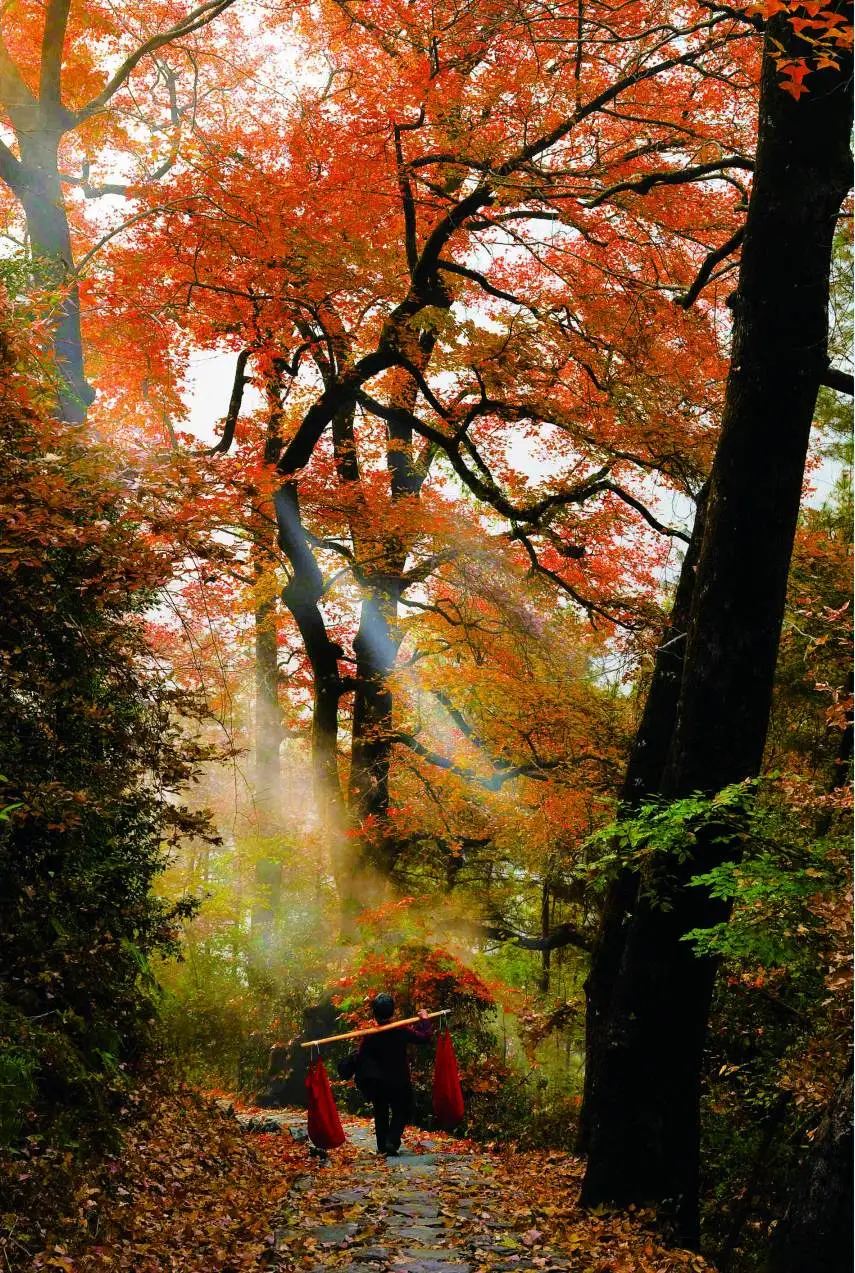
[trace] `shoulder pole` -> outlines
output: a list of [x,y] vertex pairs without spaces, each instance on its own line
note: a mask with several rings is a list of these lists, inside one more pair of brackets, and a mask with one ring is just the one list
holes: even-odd
[[396,1029],[405,1026],[417,1023],[421,1020],[441,1017],[449,1015],[450,1010],[442,1010],[428,1013],[426,1017],[416,1016],[394,1022],[390,1024],[357,1030],[333,1036],[303,1042],[299,1045],[304,1048],[316,1046],[334,1042],[343,1041]]

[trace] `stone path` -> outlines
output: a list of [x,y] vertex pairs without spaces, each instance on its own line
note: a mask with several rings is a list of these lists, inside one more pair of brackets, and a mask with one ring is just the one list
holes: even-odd
[[[350,1118],[345,1124],[349,1145],[330,1155],[328,1162],[307,1157],[308,1171],[296,1181],[277,1223],[271,1260],[272,1267],[290,1273],[314,1273],[334,1269],[354,1273],[474,1273],[515,1273],[571,1270],[573,1266],[542,1245],[537,1229],[524,1232],[524,1218],[508,1213],[507,1201],[492,1176],[494,1168],[488,1155],[411,1130],[398,1158],[382,1159],[375,1154],[371,1123]],[[300,1135],[303,1127],[293,1112],[268,1116],[288,1134]],[[536,1254],[526,1249],[537,1240]]]

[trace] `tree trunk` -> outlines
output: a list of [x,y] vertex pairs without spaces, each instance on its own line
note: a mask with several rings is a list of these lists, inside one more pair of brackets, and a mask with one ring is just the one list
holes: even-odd
[[[699,496],[690,540],[685,554],[669,620],[657,648],[651,681],[640,722],[635,736],[619,798],[619,817],[631,816],[659,787],[675,728],[694,585],[703,534],[708,488],[706,484]],[[588,1151],[592,1111],[596,1104],[596,1087],[603,1072],[602,1050],[606,1044],[613,988],[623,953],[628,923],[637,899],[640,882],[638,872],[623,868],[607,889],[595,950],[584,986],[586,999],[585,1066],[584,1089],[577,1142],[579,1153]]]
[[262,822],[278,826],[281,815],[281,790],[280,749],[283,736],[278,691],[278,647],[275,599],[259,601],[255,610],[255,796]]
[[292,575],[281,595],[298,626],[313,673],[314,691],[312,734],[312,760],[315,798],[331,858],[333,871],[345,921],[357,911],[359,899],[353,897],[352,866],[347,834],[348,820],[338,769],[338,725],[339,701],[346,688],[338,669],[338,662],[343,654],[342,647],[330,639],[320,605],[323,594],[323,580],[302,524],[296,485],[289,480],[274,495],[279,544],[290,562]]
[[[735,306],[734,340],[722,429],[711,478],[706,524],[696,578],[676,725],[659,792],[671,801],[697,790],[713,792],[759,772],[768,722],[776,657],[814,404],[825,367],[831,250],[836,219],[850,182],[851,60],[842,69],[813,74],[809,94],[798,103],[780,89],[772,54],[775,39],[797,57],[802,51],[785,17],[768,22],[762,82],[757,155]],[[645,890],[637,896],[619,957],[589,1110],[589,1161],[583,1189],[583,1203],[656,1203],[671,1217],[677,1239],[690,1246],[699,1241],[698,1189],[700,1073],[715,967],[713,960],[695,958],[683,935],[727,918],[726,908],[688,880],[738,852],[737,846],[714,843],[711,836],[699,841],[690,861],[674,869],[668,910]]]
[[[549,937],[551,926],[551,899],[549,878],[545,878],[542,883],[541,896],[541,936],[544,941]],[[539,991],[544,996],[549,993],[551,980],[551,949],[545,945],[541,954],[541,968],[539,980]]]
[[823,1120],[806,1153],[802,1174],[795,1188],[789,1205],[772,1241],[768,1273],[851,1273],[853,1266],[853,1079],[851,1068],[843,1078]]
[[715,1262],[719,1273],[729,1273],[738,1248],[739,1241],[751,1214],[757,1192],[768,1172],[768,1162],[769,1152],[791,1104],[792,1096],[788,1090],[779,1093],[764,1121],[760,1141],[753,1155],[742,1190],[728,1216],[729,1227],[721,1246],[715,1253]]
[[[400,841],[388,834],[389,774],[393,744],[393,697],[388,683],[396,662],[402,636],[398,628],[398,606],[405,589],[404,574],[409,547],[407,535],[376,539],[369,535],[363,549],[373,561],[360,580],[364,591],[357,634],[353,644],[356,661],[351,743],[351,767],[349,785],[349,808],[353,825],[366,828],[360,836],[354,870],[368,878],[389,879],[400,853]],[[425,474],[420,472],[413,453],[413,430],[406,424],[398,423],[387,426],[386,458],[392,502],[418,501]],[[407,350],[414,365],[424,374],[436,344],[436,333],[423,331]],[[395,405],[412,412],[419,396],[416,381],[408,379],[394,396]],[[353,472],[338,464],[341,478],[353,480]],[[353,533],[355,546],[359,537]]]
[[388,843],[385,826],[389,805],[389,769],[391,756],[392,712],[393,704],[388,679],[394,668],[400,641],[397,629],[397,606],[401,580],[393,578],[380,580],[372,578],[362,602],[359,628],[354,643],[356,662],[356,686],[353,711],[349,806],[353,821],[361,826],[368,824],[364,837],[365,863],[387,876],[394,865],[394,854]]
[[[255,684],[254,793],[257,831],[261,840],[272,840],[281,833],[282,823],[280,746],[283,738],[278,692],[278,649],[275,599],[271,597],[258,601],[255,610]],[[276,918],[281,890],[282,862],[276,857],[264,856],[257,861],[255,869],[256,894],[252,910],[252,927],[263,935],[265,930]],[[264,581],[263,569],[258,578]]]
[[[257,834],[261,840],[274,840],[282,832],[283,801],[281,755],[283,733],[279,694],[276,560],[268,516],[274,509],[252,506],[250,514],[251,551],[254,595],[254,794]],[[255,866],[255,894],[252,911],[252,928],[258,930],[262,943],[278,913],[282,880],[282,860],[278,854],[260,857]],[[281,448],[282,411],[281,394],[281,369],[276,369],[265,387],[269,413],[263,458],[266,465],[274,466]],[[230,412],[233,416],[232,431],[240,407],[246,364],[251,351],[247,350],[239,356]]]
[[95,395],[85,376],[81,327],[79,290],[76,282],[70,232],[58,168],[59,135],[37,133],[28,138],[20,137],[21,155],[18,178],[12,187],[24,210],[32,257],[39,271],[40,285],[61,289],[64,294],[53,325],[53,354],[59,378],[58,401],[60,417],[68,423],[81,423]]

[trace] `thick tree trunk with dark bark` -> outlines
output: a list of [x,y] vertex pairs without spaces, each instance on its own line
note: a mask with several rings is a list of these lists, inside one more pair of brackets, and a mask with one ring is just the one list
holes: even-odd
[[[631,751],[619,799],[619,816],[629,816],[658,789],[675,729],[693,592],[703,533],[708,489],[705,485],[699,496],[691,537],[686,551],[669,619],[657,648],[649,690]],[[577,1146],[580,1152],[588,1152],[591,1115],[597,1099],[597,1085],[604,1071],[603,1056],[615,979],[621,964],[628,923],[638,896],[640,878],[637,872],[623,868],[607,889],[597,940],[585,986],[586,1005],[585,1076]]]
[[821,1124],[807,1150],[802,1174],[795,1188],[788,1208],[774,1235],[767,1273],[851,1273],[854,1264],[853,1237],[853,1078],[851,1067],[840,1083]]
[[[850,183],[851,66],[813,75],[809,94],[798,103],[780,90],[775,62],[764,59],[756,166],[736,298],[734,341],[722,429],[711,478],[705,529],[696,578],[676,726],[659,791],[669,801],[699,790],[711,793],[757,773],[762,760],[789,567],[816,393],[827,363],[827,315],[832,239],[839,210]],[[726,909],[688,881],[738,851],[707,838],[684,866],[674,868],[668,910],[647,889],[640,891],[626,926],[589,1102],[589,1160],[583,1191],[584,1203],[658,1203],[670,1214],[679,1241],[698,1244],[699,1078],[715,969],[712,960],[695,958],[683,935],[726,918]],[[776,17],[767,25],[767,51],[775,40],[792,49],[796,38],[786,21]]]

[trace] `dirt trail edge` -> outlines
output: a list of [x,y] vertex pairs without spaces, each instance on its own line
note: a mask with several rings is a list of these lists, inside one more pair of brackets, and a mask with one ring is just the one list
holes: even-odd
[[[374,1153],[373,1128],[366,1119],[342,1119],[349,1142],[325,1161],[312,1156],[306,1144],[306,1170],[295,1179],[284,1204],[277,1209],[269,1266],[285,1273],[315,1273],[335,1269],[353,1273],[524,1273],[669,1273],[688,1269],[703,1273],[713,1267],[695,1253],[661,1247],[650,1228],[653,1216],[582,1212],[576,1205],[582,1162],[565,1153],[491,1154],[468,1142],[410,1129],[399,1157],[384,1159]],[[280,1136],[305,1137],[305,1116],[299,1111],[240,1113],[239,1120],[265,1138],[278,1123]]]

